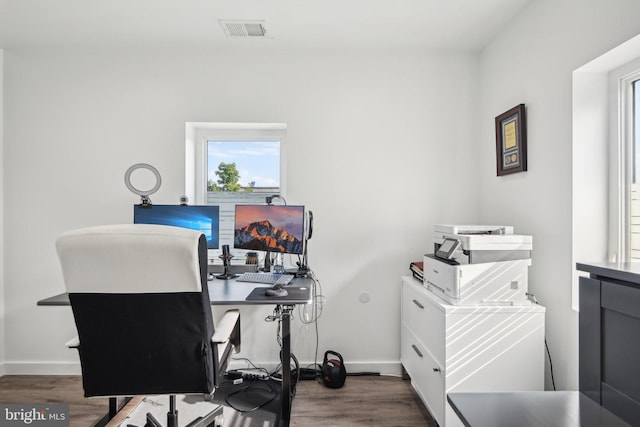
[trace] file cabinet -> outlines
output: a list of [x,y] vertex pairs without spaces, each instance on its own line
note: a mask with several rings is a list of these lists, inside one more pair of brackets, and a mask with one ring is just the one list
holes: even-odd
[[463,426],[447,401],[446,396],[447,392],[498,391],[535,391],[544,389],[544,307],[537,305],[503,306],[469,305],[450,305],[427,289],[414,277],[402,277],[401,320],[401,362],[411,381],[413,387],[429,411],[441,427]]

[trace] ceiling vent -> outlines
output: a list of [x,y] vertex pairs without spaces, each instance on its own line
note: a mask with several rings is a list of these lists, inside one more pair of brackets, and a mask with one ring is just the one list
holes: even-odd
[[266,37],[266,29],[264,21],[252,21],[230,20],[218,20],[228,38],[247,37]]

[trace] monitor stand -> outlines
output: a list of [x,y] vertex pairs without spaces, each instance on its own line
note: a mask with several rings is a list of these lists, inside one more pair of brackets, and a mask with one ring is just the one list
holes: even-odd
[[271,270],[271,263],[270,252],[269,248],[267,248],[265,257],[264,262],[264,266],[262,270],[262,271],[266,272],[270,272]]

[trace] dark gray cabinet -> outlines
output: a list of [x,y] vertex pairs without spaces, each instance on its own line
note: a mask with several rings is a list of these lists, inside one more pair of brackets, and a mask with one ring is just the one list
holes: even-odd
[[580,277],[579,350],[579,390],[604,407],[634,426],[640,426],[640,263],[602,263],[584,264],[578,263],[577,270],[589,272],[590,277]]

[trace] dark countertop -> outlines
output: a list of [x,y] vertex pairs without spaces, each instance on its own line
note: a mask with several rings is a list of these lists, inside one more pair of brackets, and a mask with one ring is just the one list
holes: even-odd
[[562,427],[631,427],[627,423],[583,394],[576,391],[532,391],[530,392],[497,392],[485,393],[479,392],[455,393],[449,393],[447,399],[456,413],[466,426],[479,427],[547,427],[551,426]]
[[592,262],[588,263],[576,263],[576,269],[580,271],[588,272],[593,279],[598,277],[615,279],[640,284],[640,262]]
[[[292,305],[310,303],[312,300],[313,279],[306,277],[304,278],[294,278],[289,285],[285,286],[285,289],[289,288],[292,294],[282,297],[266,297],[248,300],[247,298],[255,288],[264,288],[265,290],[271,287],[270,285],[250,282],[238,282],[234,279],[226,280],[216,280],[208,281],[209,295],[212,305],[251,305],[262,304],[267,305],[272,304]],[[69,295],[65,292],[37,301],[37,306],[70,306]],[[305,289],[307,292],[302,295],[296,288]]]

